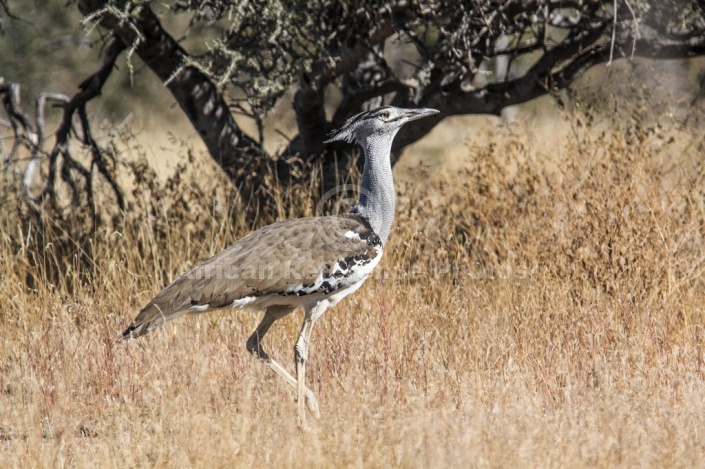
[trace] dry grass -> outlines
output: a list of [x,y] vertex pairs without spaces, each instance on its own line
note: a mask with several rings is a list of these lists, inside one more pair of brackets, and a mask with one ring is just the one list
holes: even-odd
[[[35,254],[59,265],[63,273],[49,285],[28,253],[34,233],[24,232],[11,213],[3,214],[0,300],[5,306],[0,313],[0,467],[71,466],[243,467],[260,466],[470,467],[699,466],[705,465],[705,310],[704,174],[698,145],[686,150],[677,161],[666,157],[660,143],[627,126],[598,137],[582,132],[559,148],[543,148],[512,134],[501,144],[469,148],[469,169],[444,180],[401,187],[397,224],[379,272],[362,290],[325,315],[314,331],[308,378],[319,397],[323,418],[304,433],[296,427],[294,391],[248,355],[243,344],[258,319],[247,313],[227,312],[179,321],[138,341],[123,343],[117,335],[149,297],[191,263],[217,251],[247,231],[227,216],[237,209],[224,191],[215,195],[184,181],[174,185],[180,199],[146,196],[133,209],[144,211],[144,223],[126,219],[120,231],[99,233],[83,248],[92,264],[56,259],[50,244]],[[289,365],[301,314],[278,323],[267,339],[271,353]]]

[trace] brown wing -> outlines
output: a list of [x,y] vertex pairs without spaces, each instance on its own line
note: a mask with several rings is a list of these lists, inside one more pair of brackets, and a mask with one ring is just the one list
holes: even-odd
[[[251,233],[220,253],[199,264],[167,286],[145,306],[123,334],[123,338],[136,337],[188,312],[203,312],[231,305],[238,299],[275,294],[283,295],[312,293],[316,280],[329,275],[336,264],[344,263],[348,260],[373,259],[381,248],[381,242],[364,219],[357,215],[294,219],[273,224]],[[334,284],[343,288],[345,282]],[[332,287],[327,283],[328,293]]]

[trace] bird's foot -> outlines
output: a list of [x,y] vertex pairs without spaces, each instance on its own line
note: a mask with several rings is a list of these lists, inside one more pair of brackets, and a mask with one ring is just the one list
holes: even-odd
[[[316,419],[320,419],[321,416],[318,405],[317,400],[313,392],[309,389],[305,389],[304,394],[304,401],[309,410],[313,415]],[[298,421],[301,428],[305,427],[305,411],[302,405],[298,404]],[[299,400],[297,396],[296,402],[299,403]]]
[[312,391],[308,390],[305,394],[305,400],[307,405],[309,409],[316,419],[320,419],[321,416],[316,398]]

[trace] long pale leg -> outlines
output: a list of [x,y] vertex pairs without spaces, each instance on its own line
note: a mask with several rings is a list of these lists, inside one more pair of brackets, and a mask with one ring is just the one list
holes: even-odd
[[[262,339],[274,322],[292,312],[295,308],[284,306],[279,307],[271,307],[267,309],[262,320],[254,332],[247,341],[247,350],[259,359],[263,363],[270,367],[276,374],[283,378],[293,387],[298,389],[297,380],[278,363],[272,359],[263,348],[261,343]],[[318,417],[320,417],[317,401],[311,389],[305,388],[303,394],[307,404],[312,413]],[[299,401],[303,403],[300,391],[299,393]]]
[[[327,308],[328,302],[324,301],[319,303],[313,308],[306,311],[302,328],[295,346],[295,356],[297,380],[298,400],[298,409],[299,421],[303,426],[304,420],[304,414],[303,399],[307,392],[311,392],[305,387],[305,364],[307,359],[311,333],[316,320],[320,317]],[[317,418],[320,418],[320,413],[314,412]]]

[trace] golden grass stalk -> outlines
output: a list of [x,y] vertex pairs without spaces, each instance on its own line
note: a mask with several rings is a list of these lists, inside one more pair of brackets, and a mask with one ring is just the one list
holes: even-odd
[[[704,310],[705,228],[703,213],[703,169],[696,150],[677,161],[666,159],[659,146],[626,132],[615,131],[566,143],[555,158],[515,135],[500,144],[469,148],[468,170],[447,178],[401,188],[398,219],[381,268],[362,290],[330,312],[317,325],[309,367],[310,384],[319,396],[323,418],[306,434],[296,428],[294,392],[248,355],[243,344],[257,322],[253,315],[227,311],[179,321],[138,341],[122,342],[118,335],[140,307],[161,287],[198,260],[215,253],[250,229],[237,215],[237,201],[229,190],[205,187],[186,175],[169,187],[137,184],[132,210],[115,230],[100,230],[84,242],[61,239],[61,230],[37,234],[11,211],[2,214],[0,304],[0,467],[60,466],[257,467],[265,466],[468,467],[702,466],[705,462]],[[267,338],[272,355],[288,362],[300,315],[283,320]],[[294,216],[313,212],[305,197],[281,215]]]

